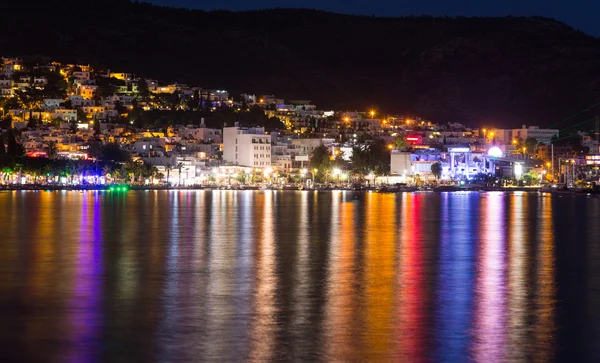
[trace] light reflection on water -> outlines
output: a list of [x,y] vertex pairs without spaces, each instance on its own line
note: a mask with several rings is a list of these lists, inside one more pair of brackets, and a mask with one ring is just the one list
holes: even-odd
[[556,198],[525,193],[355,194],[351,192],[153,191],[113,194],[98,192],[0,192],[0,321],[0,354],[10,361],[94,362],[99,361],[316,361],[514,361],[518,362],[559,360],[598,361],[600,288],[599,200],[591,198]]

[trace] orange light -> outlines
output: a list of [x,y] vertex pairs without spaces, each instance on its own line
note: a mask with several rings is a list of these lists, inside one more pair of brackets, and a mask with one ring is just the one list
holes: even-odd
[[393,144],[389,144],[388,147],[388,149],[392,150],[394,148]]

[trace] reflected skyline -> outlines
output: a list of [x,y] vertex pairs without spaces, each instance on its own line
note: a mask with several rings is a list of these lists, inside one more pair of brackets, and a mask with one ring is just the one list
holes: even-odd
[[[3,232],[0,257],[0,305],[5,326],[0,330],[4,356],[53,361],[151,361],[244,360],[255,361],[290,360],[364,361],[405,360],[417,362],[470,360],[479,362],[500,361],[560,360],[572,356],[584,361],[596,356],[600,313],[592,307],[600,300],[596,241],[600,227],[593,223],[600,215],[600,201],[593,199],[562,199],[525,193],[355,194],[351,192],[153,191],[114,195],[98,192],[0,192],[0,228]],[[577,224],[566,223],[577,205]],[[36,350],[22,349],[33,344]]]

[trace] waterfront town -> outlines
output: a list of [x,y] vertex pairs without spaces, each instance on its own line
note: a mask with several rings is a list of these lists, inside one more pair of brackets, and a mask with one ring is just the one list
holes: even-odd
[[286,100],[274,95],[250,94],[231,95],[226,91],[144,78],[134,74],[83,65],[2,57],[0,75],[0,185],[5,188],[22,188],[26,186],[67,187],[128,185],[141,187],[292,188],[410,187],[414,188],[449,187],[534,187],[563,185],[574,189],[598,185],[600,160],[598,119],[592,119],[575,130],[570,124],[549,128],[527,125],[514,129],[499,128],[482,120],[481,125],[466,125],[458,121],[444,124],[407,114],[390,114],[376,108],[358,111],[321,109],[309,100]]

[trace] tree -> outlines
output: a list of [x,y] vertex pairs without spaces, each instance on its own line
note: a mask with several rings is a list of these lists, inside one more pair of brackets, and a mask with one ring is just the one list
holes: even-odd
[[83,122],[87,121],[87,114],[82,110],[84,109],[78,108],[77,111],[77,121],[82,122]]
[[27,124],[27,128],[32,129],[32,130],[36,128],[38,124],[38,120],[34,117],[30,117]]
[[525,140],[524,144],[524,148],[525,146],[527,152],[532,153],[533,153],[535,149],[538,145],[539,144],[537,140],[535,138],[529,137]]
[[97,87],[95,94],[96,98],[100,99],[101,98],[107,97],[114,94],[119,87],[126,85],[125,81],[116,78],[110,77],[96,77],[96,81]]
[[352,164],[352,168],[354,172],[360,175],[366,175],[369,171],[369,154],[368,149],[366,145],[360,146],[354,146],[352,149],[352,154],[350,160]]
[[150,177],[152,181],[152,184],[154,184],[154,180],[156,177],[157,179],[159,175],[162,175],[155,166],[149,165],[147,165],[147,169]]
[[49,159],[55,159],[57,155],[58,150],[57,147],[57,141],[50,140],[45,143],[46,145],[46,152]]
[[383,139],[377,138],[369,145],[369,153],[371,160],[371,170],[378,174],[388,174],[390,170],[390,163],[391,159],[390,152],[388,148]]
[[0,155],[6,154],[6,150],[4,140],[4,135],[2,134],[0,134]]
[[13,128],[9,128],[7,132],[7,155],[15,157],[22,156],[26,153],[22,145],[17,142],[14,134],[14,130]]
[[73,121],[71,121],[69,125],[69,130],[70,128],[71,133],[75,134],[78,130],[78,126],[77,122]]
[[150,93],[149,90],[148,85],[145,79],[141,77],[137,84],[137,92],[139,97],[144,98],[148,97]]
[[437,162],[431,165],[431,171],[434,176],[435,176],[436,180],[439,180],[442,174],[442,166],[440,162]]
[[118,144],[114,143],[109,143],[104,145],[102,149],[102,159],[106,161],[127,162],[131,160],[131,154],[127,151],[122,149]]
[[411,146],[404,136],[405,135],[401,135],[397,137],[396,137],[394,141],[394,145],[396,149],[402,151],[407,149]]
[[182,170],[184,166],[184,164],[180,162],[176,165],[177,170],[178,168],[179,176],[179,180],[178,185],[181,185],[181,178]]
[[331,164],[331,159],[332,155],[328,148],[323,145],[321,145],[314,150],[310,159],[310,164],[311,168],[318,170],[318,175],[325,175],[327,172]]
[[167,165],[165,168],[167,172],[167,185],[169,185],[170,175],[170,171],[174,169],[173,168],[171,165]]

